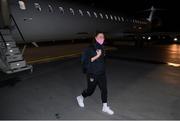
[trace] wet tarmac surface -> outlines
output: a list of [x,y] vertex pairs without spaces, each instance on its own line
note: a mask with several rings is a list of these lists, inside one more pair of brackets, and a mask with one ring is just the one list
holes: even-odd
[[112,117],[101,112],[102,107],[99,89],[97,87],[94,94],[85,100],[85,108],[83,109],[77,106],[76,98],[86,86],[86,79],[81,69],[80,59],[79,57],[47,63],[37,64],[34,65],[34,71],[32,74],[28,73],[23,73],[18,77],[10,79],[1,83],[0,88],[0,119],[14,119],[21,120],[29,119],[36,120],[40,119],[44,120],[46,119],[50,120],[59,119],[75,119],[79,120],[94,119],[104,120],[113,119],[123,119],[127,120],[134,119],[155,119],[157,120],[180,119],[180,68],[166,64],[166,62],[180,64],[180,45],[165,45],[167,46],[155,47],[157,46],[143,48],[125,47],[121,47],[116,51],[111,51],[107,53],[107,67],[108,89],[108,100],[109,104],[115,113]]
[[110,56],[113,57],[130,60],[143,61],[145,62],[146,61],[150,63],[165,64],[169,63],[180,64],[180,45],[176,44],[173,44],[169,45],[159,45],[147,46],[138,48],[133,46],[117,46],[118,50],[110,53]]

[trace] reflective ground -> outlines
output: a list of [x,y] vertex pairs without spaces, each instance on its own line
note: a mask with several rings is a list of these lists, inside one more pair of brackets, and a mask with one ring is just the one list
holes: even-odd
[[32,74],[28,73],[22,73],[15,77],[1,82],[0,89],[0,119],[52,119],[95,119],[171,119],[180,119],[180,67],[177,65],[180,64],[180,45],[158,45],[154,46],[147,46],[142,48],[138,48],[130,46],[119,46],[112,50],[107,52],[107,66],[108,88],[108,103],[115,112],[114,116],[109,116],[101,112],[102,105],[100,98],[100,92],[98,87],[93,95],[85,100],[85,108],[83,109],[78,107],[75,97],[80,94],[83,89],[86,88],[86,79],[81,69],[80,58],[77,56],[70,58],[47,63],[34,64],[34,71]]

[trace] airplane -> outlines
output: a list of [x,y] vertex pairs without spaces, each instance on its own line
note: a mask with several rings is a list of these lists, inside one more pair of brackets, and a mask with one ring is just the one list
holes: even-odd
[[0,69],[4,72],[9,74],[18,72],[23,71],[28,69],[32,69],[32,65],[27,65],[25,60],[23,59],[22,54],[16,44],[24,44],[31,43],[37,47],[39,42],[70,40],[75,39],[88,38],[92,38],[92,37],[96,31],[103,31],[106,35],[108,39],[116,39],[123,36],[130,36],[139,35],[150,31],[151,27],[151,22],[154,11],[152,8],[149,19],[132,17],[127,16],[123,14],[111,11],[107,11],[102,9],[94,8],[77,3],[58,0],[0,0],[0,36],[1,36],[0,41],[1,48]]

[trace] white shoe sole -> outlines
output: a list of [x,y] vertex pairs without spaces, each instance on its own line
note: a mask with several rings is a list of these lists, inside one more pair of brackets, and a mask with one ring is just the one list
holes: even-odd
[[114,115],[114,112],[111,114],[107,112],[102,110],[102,112],[107,114],[110,115]]
[[84,106],[82,105],[80,105],[78,98],[79,97],[76,97],[78,105],[80,106],[78,107],[84,108]]

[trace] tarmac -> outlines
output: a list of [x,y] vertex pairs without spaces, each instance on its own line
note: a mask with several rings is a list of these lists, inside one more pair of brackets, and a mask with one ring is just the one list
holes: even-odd
[[[128,46],[118,46],[116,50],[107,51],[107,62],[108,96],[108,105],[114,110],[115,114],[112,116],[102,113],[102,107],[99,88],[96,88],[95,92],[92,96],[85,99],[85,108],[80,108],[77,103],[76,98],[86,87],[86,78],[81,69],[80,57],[76,56],[69,58],[65,58],[47,63],[33,63],[34,70],[33,73],[20,73],[15,75],[15,77],[0,82],[0,119],[3,120],[78,120],[151,120],[180,120],[180,67],[177,65],[180,64],[180,45],[158,45],[154,46],[150,46],[139,48]],[[30,60],[31,62],[35,60]]]

